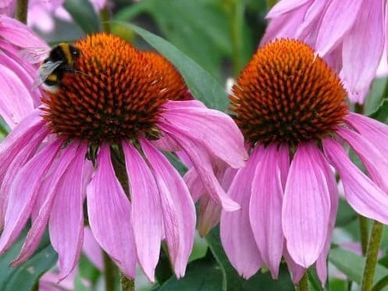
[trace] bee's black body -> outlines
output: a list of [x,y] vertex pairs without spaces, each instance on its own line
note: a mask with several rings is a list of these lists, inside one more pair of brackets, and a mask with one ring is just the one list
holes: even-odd
[[58,86],[65,72],[74,72],[74,59],[78,57],[80,54],[79,50],[75,47],[69,44],[65,43],[60,43],[51,50],[47,59],[44,60],[41,68],[42,80],[45,85],[49,87],[53,87]]

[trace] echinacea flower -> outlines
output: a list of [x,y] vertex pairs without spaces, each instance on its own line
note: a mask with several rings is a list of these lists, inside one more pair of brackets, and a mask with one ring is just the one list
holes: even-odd
[[[297,283],[305,269],[315,264],[320,280],[326,282],[326,259],[330,246],[331,234],[334,226],[338,203],[337,185],[332,167],[337,171],[344,187],[345,198],[354,210],[364,216],[388,224],[388,184],[383,175],[388,172],[388,126],[362,115],[349,112],[346,102],[346,92],[338,76],[310,47],[300,41],[283,39],[270,43],[260,48],[238,78],[230,98],[232,112],[247,141],[251,144],[250,157],[246,166],[238,171],[227,193],[242,206],[239,211],[221,214],[221,239],[229,259],[238,272],[245,277],[250,277],[262,266],[267,266],[273,277],[277,277],[281,258],[285,258]],[[368,174],[364,174],[349,158],[346,149],[348,144],[364,164]]]
[[340,75],[351,101],[363,103],[372,81],[376,76],[376,72],[383,53],[385,40],[384,17],[384,10],[385,0],[358,0],[354,1],[334,0],[330,1],[312,0],[281,0],[270,10],[266,17],[270,20],[266,33],[262,41],[264,43],[279,38],[295,38],[303,41],[312,47],[318,55],[324,58]]
[[57,89],[43,94],[42,104],[23,120],[0,145],[0,192],[7,202],[3,231],[0,240],[0,252],[4,253],[16,239],[28,220],[32,221],[31,227],[18,257],[13,261],[16,265],[28,259],[37,246],[47,225],[51,242],[59,257],[59,266],[62,278],[71,272],[78,260],[83,238],[84,204],[86,204],[88,222],[95,238],[101,247],[116,263],[126,276],[133,277],[137,261],[152,282],[159,257],[161,240],[166,240],[171,262],[177,276],[183,276],[193,243],[195,228],[195,208],[187,187],[180,175],[158,148],[158,144],[171,144],[185,152],[192,162],[212,198],[228,210],[236,210],[240,206],[228,197],[218,182],[211,168],[210,159],[216,157],[235,167],[243,167],[245,154],[242,135],[231,118],[225,114],[205,107],[200,101],[188,100],[188,90],[176,69],[161,56],[155,53],[139,51],[118,37],[101,33],[89,36],[72,44],[81,53],[74,61],[74,70],[64,73]]
[[46,44],[31,32],[29,28],[14,19],[0,15],[0,86],[1,90],[0,95],[0,115],[11,129],[16,126],[22,118],[31,113],[34,107],[39,102],[40,90],[32,85],[36,76],[37,64],[32,64],[22,56],[22,49],[27,47],[43,49],[48,48]]

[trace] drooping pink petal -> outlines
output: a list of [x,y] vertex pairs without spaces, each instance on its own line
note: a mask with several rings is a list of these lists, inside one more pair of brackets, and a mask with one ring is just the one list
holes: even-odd
[[301,6],[297,9],[291,12],[280,15],[271,19],[269,24],[266,29],[266,31],[260,42],[261,45],[280,38],[295,38],[297,33],[296,27],[301,27],[304,21],[305,15],[309,8],[310,3],[306,2]]
[[304,268],[293,261],[286,248],[284,248],[284,252],[283,255],[288,267],[288,269],[290,273],[292,281],[294,284],[298,284],[299,282],[302,278],[306,271],[306,268]]
[[[38,246],[46,228],[53,206],[53,203],[56,195],[69,195],[67,191],[70,186],[63,183],[66,182],[71,184],[74,182],[72,178],[64,182],[62,177],[77,154],[77,145],[72,144],[63,150],[57,162],[52,165],[53,169],[50,173],[50,175],[47,179],[47,190],[44,186],[40,190],[45,190],[44,200],[39,210],[37,217],[33,220],[32,225],[26,237],[21,250],[17,258],[11,263],[16,266],[24,262],[31,256]],[[66,213],[66,217],[69,217],[70,213]],[[71,221],[66,221],[66,223],[71,223]],[[67,270],[68,274],[72,270]],[[62,215],[61,220],[65,219]],[[65,205],[61,205],[61,207],[65,207]],[[71,190],[70,194],[73,194]]]
[[345,34],[357,23],[356,19],[358,19],[361,6],[363,2],[362,0],[343,0],[339,1],[332,1],[328,2],[326,10],[323,15],[320,25],[315,48],[320,56],[324,56],[332,50],[343,39]]
[[[353,1],[365,3],[357,16],[357,18],[348,34],[344,37],[342,46],[343,58],[343,68],[341,74],[344,83],[348,90],[350,100],[354,102],[363,103],[371,82],[376,77],[376,71],[384,49],[384,1],[378,0],[370,0],[366,2],[359,0],[353,0]],[[355,8],[349,9],[350,6],[343,6],[343,10],[339,10],[340,16],[337,15],[337,19],[348,19],[343,13],[349,11],[350,14]],[[333,2],[343,3],[348,1],[335,1]],[[336,25],[336,30],[341,26]]]
[[193,201],[196,202],[205,192],[206,191],[196,169],[193,167],[185,173],[184,178],[184,180],[190,191]]
[[339,201],[338,188],[335,178],[334,172],[331,170],[330,166],[326,160],[322,158],[322,162],[321,169],[323,170],[327,183],[330,196],[330,218],[328,228],[328,233],[325,245],[316,263],[316,271],[319,278],[322,284],[325,285],[327,278],[327,257],[330,251],[332,235],[335,225],[336,218],[338,206]]
[[129,190],[132,206],[132,223],[138,258],[139,262],[148,278],[153,282],[155,279],[155,269],[159,259],[160,250],[160,246],[162,238],[162,217],[159,190],[157,186],[153,175],[146,162],[133,145],[124,142],[122,145],[124,153],[129,183]]
[[[3,229],[6,209],[11,186],[13,182],[15,177],[19,172],[21,168],[30,158],[36,151],[44,138],[47,136],[48,132],[47,128],[43,127],[37,127],[35,131],[34,127],[28,135],[30,138],[27,143],[23,143],[25,142],[24,138],[20,139],[21,143],[20,145],[22,150],[14,156],[4,156],[2,157],[8,160],[2,162],[4,163],[0,167],[0,229]],[[2,160],[1,156],[0,160]]]
[[[164,130],[164,124],[168,124],[167,131],[172,128],[176,131],[201,144],[213,155],[223,160],[231,166],[235,168],[242,167],[247,158],[247,154],[244,145],[244,139],[241,132],[231,117],[221,112],[200,106],[192,106],[191,103],[200,103],[200,101],[169,101],[164,106],[164,110],[160,119],[160,128]],[[180,107],[176,106],[174,102],[179,102]],[[185,102],[189,102],[190,106],[185,106]],[[173,132],[169,132],[173,135]]]
[[245,278],[249,278],[257,272],[261,265],[261,260],[259,252],[254,239],[249,220],[249,201],[251,193],[252,181],[255,169],[258,159],[257,151],[254,151],[244,168],[239,169],[228,191],[228,195],[237,202],[240,203],[241,207],[238,211],[230,212],[222,211],[220,223],[220,234],[223,247],[231,263],[241,276]]
[[256,150],[259,157],[258,164],[256,168],[252,183],[252,190],[249,205],[249,217],[254,237],[262,258],[263,262],[270,270],[273,278],[277,278],[280,264],[283,252],[284,237],[283,235],[281,218],[284,183],[282,183],[282,170],[288,170],[288,168],[280,165],[281,161],[289,160],[289,156],[288,147],[282,147],[278,149],[278,145],[271,145],[267,147],[258,146]]
[[135,274],[136,260],[136,255],[135,244],[131,222],[131,205],[122,187],[116,177],[111,160],[110,149],[108,145],[104,144],[100,148],[97,158],[97,167],[91,181],[87,187],[87,207],[90,227],[94,236],[99,244],[105,251],[116,263],[124,274],[129,277],[134,278]]
[[102,271],[104,269],[103,254],[102,250],[95,239],[89,227],[85,226],[84,229],[84,239],[82,251],[92,263],[94,265],[100,270]]
[[11,163],[17,154],[23,151],[23,149],[29,142],[32,138],[44,125],[43,119],[39,116],[39,112],[37,110],[27,117],[13,130],[10,133],[0,144],[0,183],[1,183],[8,168]]
[[12,71],[8,68],[0,64],[0,86],[1,90],[0,97],[0,115],[11,128],[14,128],[22,119],[33,111],[33,104],[31,96],[29,91],[24,85],[17,75]]
[[84,165],[91,162],[85,159],[87,148],[86,144],[81,144],[74,154],[74,158],[55,189],[56,192],[49,221],[49,229],[50,239],[53,247],[58,254],[59,258],[59,268],[60,272],[59,277],[62,279],[70,274],[78,262],[83,243],[84,229],[83,201],[86,194],[86,186],[83,182],[87,165]]
[[318,258],[323,249],[327,236],[330,214],[330,196],[326,179],[325,178],[324,171],[321,167],[324,158],[315,144],[299,144],[291,164],[289,173],[284,192],[282,219],[283,230],[287,243],[287,250],[294,261],[301,266],[306,268],[312,265]]
[[388,194],[388,182],[386,178],[386,173],[388,173],[388,158],[384,155],[375,147],[373,143],[368,141],[361,135],[352,130],[345,128],[341,128],[337,130],[338,134],[348,142],[360,158],[362,162],[366,168],[370,176],[375,183],[383,190]]
[[385,224],[388,224],[388,195],[381,190],[375,183],[357,168],[347,156],[344,150],[338,142],[330,138],[323,139],[323,146],[326,154],[333,165],[339,173],[340,176],[344,185],[345,197],[348,203],[359,213],[369,218],[377,220]]
[[199,201],[199,211],[200,213],[198,221],[198,228],[199,234],[203,237],[207,235],[209,231],[219,223],[222,208],[216,203],[208,196],[203,196]]
[[31,213],[39,188],[41,182],[58,151],[62,141],[56,139],[54,142],[46,146],[28,162],[23,167],[16,176],[11,186],[5,218],[4,228],[0,240],[0,253],[4,253],[11,245],[14,242],[26,223]]
[[164,129],[170,131],[171,135],[173,135],[176,141],[191,159],[193,166],[197,172],[203,184],[203,186],[212,199],[222,205],[225,210],[232,211],[239,209],[239,205],[235,202],[228,196],[226,194],[215,175],[211,161],[210,157],[207,150],[200,144],[196,143],[186,136],[175,130],[166,125],[165,124]]
[[310,4],[313,0],[281,0],[283,1],[278,1],[278,3],[272,7],[272,8],[268,13],[266,16],[267,19],[278,17],[296,9],[306,4]]
[[140,140],[141,146],[148,161],[151,166],[159,190],[163,219],[165,235],[169,251],[170,258],[177,277],[184,277],[187,262],[193,246],[194,240],[196,218],[195,217],[195,208],[188,189],[183,180],[177,171],[168,161],[151,143],[144,139]]
[[388,126],[385,124],[373,119],[363,115],[355,113],[349,113],[346,118],[347,122],[348,122],[366,139],[373,143],[376,148],[378,148],[381,153],[385,153],[388,152],[388,143],[386,142],[388,139]]
[[39,48],[46,48],[49,46],[35,34],[26,26],[20,22],[12,18],[0,14],[0,33],[1,37],[5,39],[9,42],[16,46],[24,48],[24,47]]

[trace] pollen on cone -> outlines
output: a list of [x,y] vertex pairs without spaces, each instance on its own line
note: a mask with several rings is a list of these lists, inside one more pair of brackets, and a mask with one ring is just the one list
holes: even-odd
[[182,100],[187,99],[188,91],[183,79],[173,66],[164,58],[156,53],[139,51],[127,42],[116,36],[101,33],[89,36],[73,44],[80,52],[80,56],[75,60],[74,71],[65,73],[58,90],[54,93],[47,92],[42,101],[46,104],[44,116],[52,131],[68,139],[77,138],[96,143],[107,142],[117,142],[123,139],[136,139],[141,136],[154,137],[159,132],[155,124],[163,104],[168,100]]
[[278,143],[297,144],[302,141],[317,140],[333,131],[338,124],[342,122],[347,112],[346,93],[338,76],[308,45],[296,40],[281,39],[268,44],[258,50],[250,62],[243,71],[232,90],[231,101],[231,109],[234,113],[236,121],[247,139],[252,143],[259,142],[266,144],[274,142]]

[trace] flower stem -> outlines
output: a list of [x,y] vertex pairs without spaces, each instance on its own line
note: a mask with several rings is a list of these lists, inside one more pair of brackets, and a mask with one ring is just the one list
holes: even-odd
[[25,23],[27,22],[28,4],[28,0],[17,0],[16,6],[15,17],[15,18],[21,22]]
[[306,271],[299,283],[297,288],[295,288],[299,291],[307,291],[309,290],[308,279],[308,272]]
[[110,10],[106,5],[100,12],[100,18],[102,27],[104,32],[110,33],[111,32],[110,19]]
[[360,239],[361,243],[362,255],[365,256],[367,251],[368,239],[368,219],[361,215],[359,215],[359,223]]
[[369,242],[366,256],[366,260],[364,270],[361,291],[369,291],[372,289],[374,276],[376,267],[379,248],[382,237],[383,231],[383,224],[376,221],[374,221],[372,228]]
[[115,274],[117,269],[115,265],[107,254],[104,251],[104,257],[103,255],[104,263],[104,270],[105,286],[105,290],[109,291],[110,290],[114,290],[115,288]]
[[128,278],[122,274],[121,277],[121,283],[122,291],[135,291],[135,280],[133,279]]

